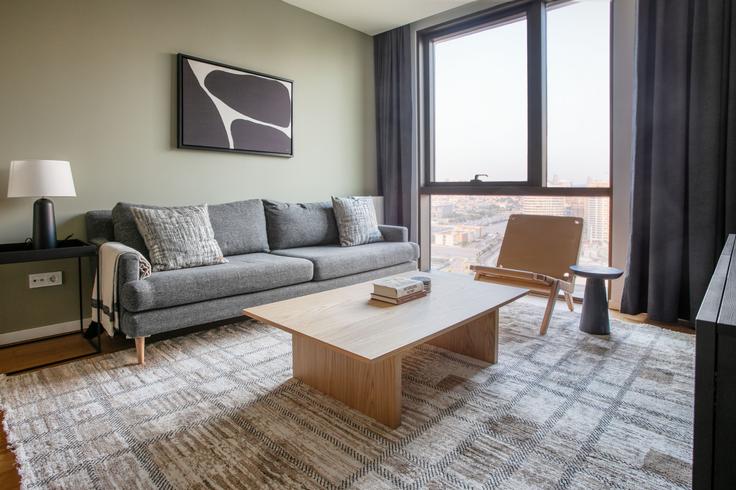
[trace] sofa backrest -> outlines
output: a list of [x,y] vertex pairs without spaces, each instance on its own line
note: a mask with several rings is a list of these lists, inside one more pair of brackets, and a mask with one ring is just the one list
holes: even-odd
[[[210,218],[216,238],[225,256],[281,249],[328,244],[338,244],[338,232],[331,202],[299,203],[286,203],[269,200],[252,199],[208,206]],[[111,210],[97,210],[87,212],[85,217],[88,240],[101,239],[112,241],[119,241],[135,249],[148,256],[148,251],[143,240],[136,227],[130,208],[134,206],[150,208],[155,206],[119,203]],[[383,197],[372,197],[376,207],[378,222],[383,223]]]
[[114,240],[141,252],[144,256],[149,257],[148,250],[142,237],[138,231],[136,223],[131,210],[132,207],[150,208],[155,208],[159,206],[154,206],[138,204],[124,203],[120,202],[115,205],[112,210],[112,220],[113,224]]
[[269,251],[269,247],[263,203],[260,199],[246,200],[208,206],[209,214],[215,237],[221,248],[224,255],[226,256]]
[[268,200],[263,201],[267,224],[269,245],[273,250],[330,244],[338,244],[338,231],[331,202],[299,203],[287,203]]
[[[252,199],[208,206],[210,218],[215,236],[225,256],[269,251],[265,217],[262,201],[258,199]],[[98,238],[118,241],[135,249],[148,257],[148,251],[130,210],[131,207],[153,208],[157,206],[119,203],[110,211],[91,211],[86,214],[87,236],[90,240]]]
[[384,205],[384,196],[364,196],[370,198],[373,202],[376,211],[376,215],[378,224],[385,224],[384,220],[385,216]]
[[112,220],[112,214],[110,210],[94,210],[92,211],[88,211],[85,215],[86,234],[88,240],[92,240],[101,239],[107,241],[114,241],[114,232]]

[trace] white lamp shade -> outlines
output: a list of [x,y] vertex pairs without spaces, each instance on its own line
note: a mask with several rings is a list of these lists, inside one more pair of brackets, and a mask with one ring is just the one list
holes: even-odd
[[11,162],[7,197],[75,197],[76,193],[69,161],[51,160],[18,160]]

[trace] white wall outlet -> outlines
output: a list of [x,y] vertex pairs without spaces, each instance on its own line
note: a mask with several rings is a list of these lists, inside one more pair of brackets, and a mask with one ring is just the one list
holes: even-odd
[[29,274],[28,278],[29,280],[29,288],[36,288],[62,285],[62,271],[57,271],[55,272],[33,274]]

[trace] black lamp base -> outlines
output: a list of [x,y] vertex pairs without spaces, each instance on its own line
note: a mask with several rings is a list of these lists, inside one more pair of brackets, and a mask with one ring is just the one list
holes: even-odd
[[54,207],[51,200],[44,198],[40,198],[34,202],[33,225],[33,234],[32,241],[34,249],[39,249],[56,248],[57,244]]

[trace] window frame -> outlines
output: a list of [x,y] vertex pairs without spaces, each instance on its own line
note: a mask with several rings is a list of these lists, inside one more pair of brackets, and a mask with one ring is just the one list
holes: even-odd
[[[561,6],[568,2],[564,0],[522,0],[505,4],[449,21],[417,31],[418,86],[419,168],[419,193],[426,195],[436,194],[451,195],[519,195],[542,196],[611,196],[610,140],[609,145],[609,187],[547,187],[547,176],[546,37],[546,10],[550,5]],[[439,182],[433,181],[435,166],[434,119],[434,41],[464,35],[520,18],[525,17],[527,34],[527,181]]]

